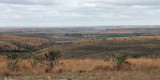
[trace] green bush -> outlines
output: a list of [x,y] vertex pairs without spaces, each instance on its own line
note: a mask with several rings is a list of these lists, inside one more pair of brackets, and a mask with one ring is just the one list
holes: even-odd
[[159,57],[159,53],[153,53],[152,55],[154,59],[160,58]]
[[116,55],[115,53],[114,59],[116,63],[118,68],[126,61],[126,55],[125,55],[118,53]]
[[12,54],[8,54],[7,57],[9,59],[14,59],[14,60],[19,58],[19,54],[15,53],[10,53]]
[[138,58],[142,55],[135,54],[131,57],[136,58]]
[[61,57],[61,52],[58,50],[54,51],[56,50],[54,50],[48,51],[48,54],[45,54],[46,59],[50,61],[50,63],[49,63],[51,68],[53,68],[53,65],[55,65],[60,57]]
[[103,38],[103,41],[107,40],[105,39],[107,38]]
[[15,53],[10,53],[12,54],[8,54],[7,57],[9,59],[13,59],[9,62],[8,63],[8,68],[13,71],[16,69],[18,70],[18,65],[17,65],[19,61],[19,56],[20,58],[19,54]]
[[48,52],[48,59],[51,60],[56,60],[56,59],[60,54],[62,52],[58,51],[52,51],[54,50]]

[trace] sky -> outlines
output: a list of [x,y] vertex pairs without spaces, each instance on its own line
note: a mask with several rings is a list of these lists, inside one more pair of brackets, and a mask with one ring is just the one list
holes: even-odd
[[6,27],[15,26],[90,26],[111,25],[160,25],[160,0],[0,0],[0,27],[3,27],[8,26]]

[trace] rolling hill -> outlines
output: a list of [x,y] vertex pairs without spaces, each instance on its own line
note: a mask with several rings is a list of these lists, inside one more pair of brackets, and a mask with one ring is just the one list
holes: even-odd
[[6,42],[0,41],[0,50],[17,50],[18,48],[18,47],[12,44]]
[[[111,57],[116,53],[122,53],[126,54],[130,57],[136,58],[141,57],[147,57],[151,56],[151,54],[155,53],[160,51],[160,36],[143,36],[139,37],[122,37],[112,38],[96,40],[90,40],[80,41],[76,41],[72,43],[68,44],[57,45],[50,48],[50,49],[55,50],[61,50],[64,56],[64,58],[68,59],[69,58],[83,59],[86,58],[101,59],[105,59],[107,55],[107,57]],[[46,53],[47,49],[47,48],[46,49],[36,52],[38,53]]]
[[10,50],[18,50],[16,49],[21,50],[36,49],[42,48],[42,47],[47,45],[51,42],[49,40],[41,38],[26,37],[23,37],[17,36],[2,34],[0,34],[0,47],[1,49],[9,51]]

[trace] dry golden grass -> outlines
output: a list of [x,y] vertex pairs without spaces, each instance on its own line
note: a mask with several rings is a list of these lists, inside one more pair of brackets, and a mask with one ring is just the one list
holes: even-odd
[[160,59],[151,59],[141,58],[139,59],[130,59],[128,60],[131,64],[128,69],[131,70],[142,70],[155,69],[160,69],[160,63],[159,65]]
[[[38,64],[34,65],[33,63],[33,59],[21,60],[19,62],[17,65],[17,66],[14,71],[10,70],[7,66],[8,62],[10,62],[11,61],[5,58],[7,57],[0,56],[0,75],[3,76],[10,75],[8,76],[17,75],[35,74],[45,74],[47,69],[50,73],[73,72],[84,72],[101,71],[113,71],[117,70],[114,63],[112,63],[112,61],[97,60],[89,59],[81,60],[75,59],[61,60],[60,62],[61,64],[56,65],[52,70],[46,65],[46,61],[42,62],[43,63],[39,62]],[[160,59],[155,60],[153,59],[141,58],[139,59],[129,59],[127,60],[130,64],[131,65],[127,64],[122,65],[122,66],[119,70],[139,71],[155,69],[160,69],[160,63],[159,65]],[[63,65],[62,63],[63,61]]]
[[49,40],[40,38],[36,38],[26,37],[15,36],[9,35],[0,35],[0,41],[2,41],[7,42],[12,44],[12,43],[16,44],[15,43],[19,45],[24,45],[35,46],[39,46],[45,43],[49,43]]
[[0,42],[0,49],[9,50],[13,50],[18,49],[18,47],[9,43],[1,41]]
[[68,60],[62,60],[59,62],[63,62],[65,65],[56,66],[54,69],[56,70],[54,71],[62,70],[63,71],[72,72],[87,71],[92,71],[97,67],[102,66],[104,69],[105,66],[110,64],[110,62],[106,62],[102,60],[98,60],[88,59],[82,60],[70,59]]
[[[70,71],[72,72],[87,71],[93,71],[102,70],[111,71],[116,70],[115,63],[111,62],[113,61],[96,60],[91,59],[79,60],[72,59],[68,60],[63,60],[61,61],[65,63],[65,66],[56,66],[55,71],[61,70],[64,71],[68,71],[66,72]],[[126,60],[131,64],[126,64],[122,65],[121,69],[119,70],[134,70],[132,71],[141,70],[156,69],[160,69],[160,63],[159,65],[160,59],[155,60],[153,59],[149,59],[141,58],[139,59],[130,59]]]
[[19,61],[14,69],[15,70],[10,70],[9,66],[8,68],[8,63],[13,60],[9,60],[5,58],[7,57],[0,56],[0,75],[3,76],[14,76],[26,74],[40,74],[45,73],[45,69],[48,68],[46,65],[39,63],[35,65],[33,63],[33,59],[29,60],[31,59],[23,60],[19,60]]

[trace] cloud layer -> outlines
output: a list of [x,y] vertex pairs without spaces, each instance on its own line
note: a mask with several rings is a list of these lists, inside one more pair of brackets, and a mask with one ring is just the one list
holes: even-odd
[[159,20],[160,22],[160,5],[159,7],[160,1],[158,0],[13,0],[0,0],[0,21],[1,25],[0,26],[72,26],[97,25],[160,25]]

